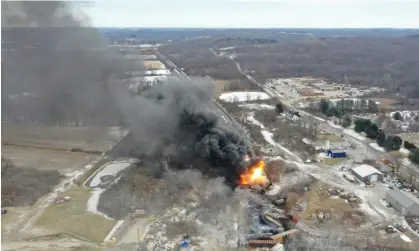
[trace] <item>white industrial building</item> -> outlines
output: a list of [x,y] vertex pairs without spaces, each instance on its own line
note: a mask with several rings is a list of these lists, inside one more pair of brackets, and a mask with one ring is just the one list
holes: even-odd
[[398,189],[394,189],[387,192],[385,200],[394,208],[404,216],[412,216],[416,217],[419,216],[419,198],[418,198],[412,194]]
[[362,165],[361,165],[351,169],[351,172],[355,177],[364,182],[369,181],[369,182],[373,182],[382,181],[383,177],[383,173],[378,170],[372,166],[364,164]]

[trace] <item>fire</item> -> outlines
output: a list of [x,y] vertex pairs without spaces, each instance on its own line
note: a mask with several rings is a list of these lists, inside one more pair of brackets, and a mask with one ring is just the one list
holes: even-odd
[[269,181],[265,173],[265,162],[262,160],[260,160],[255,163],[249,167],[248,167],[246,171],[240,175],[240,184],[243,185],[264,185],[268,183]]

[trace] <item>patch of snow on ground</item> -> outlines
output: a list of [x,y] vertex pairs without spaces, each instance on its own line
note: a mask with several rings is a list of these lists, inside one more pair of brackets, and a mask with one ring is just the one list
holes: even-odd
[[132,162],[128,161],[129,162],[114,162],[105,164],[105,167],[101,169],[98,170],[100,170],[94,177],[91,181],[89,186],[92,187],[99,186],[97,185],[101,184],[101,177],[105,176],[110,175],[114,176],[119,172],[130,166]]
[[328,124],[333,127],[336,128],[340,129],[343,128],[339,125],[337,125],[330,121],[328,121]]
[[267,109],[271,110],[276,108],[275,107],[271,105],[265,104],[261,103],[263,104],[240,104],[239,107],[242,107],[254,110],[260,110]]
[[409,243],[413,241],[409,238],[409,237],[404,234],[400,235],[400,238],[406,242],[410,242]]
[[382,146],[381,148],[377,143],[370,143],[370,146],[375,149],[382,152],[385,152],[385,150]]
[[369,215],[373,217],[376,217],[381,218],[381,214],[380,216],[372,207],[365,203],[360,203],[359,206],[360,206],[360,210]]
[[326,120],[322,118],[318,117],[315,116],[308,113],[304,111],[299,111],[301,115],[303,114],[307,116],[309,116],[320,121],[325,122]]
[[398,111],[390,112],[389,115],[392,119],[396,112],[399,112],[403,120],[403,121],[412,122],[413,122],[412,120],[419,115],[419,111],[410,111],[406,110],[404,111]]
[[259,100],[265,100],[270,98],[267,93],[261,92],[231,92],[229,93],[224,93],[220,95],[220,99],[227,102],[241,102]]
[[402,149],[401,147],[399,151],[402,153],[408,154],[411,152],[407,149],[402,147]]
[[260,127],[263,129],[265,128],[264,125],[257,120],[252,116],[248,116],[247,119],[247,121],[251,122],[251,123]]
[[356,139],[364,141],[367,139],[365,137],[352,130],[348,129],[343,130],[344,133]]
[[322,152],[318,154],[318,158],[321,159],[329,158],[328,157],[328,155],[324,152]]
[[108,219],[112,219],[106,215],[98,211],[97,208],[101,194],[101,193],[105,191],[105,189],[94,189],[92,192],[92,194],[87,203],[87,210],[92,213],[101,215],[102,216]]
[[295,154],[285,147],[280,144],[275,142],[273,139],[273,133],[270,133],[272,132],[262,130],[261,132],[266,141],[270,144],[279,148],[284,151],[284,152],[290,156],[295,160],[302,162],[301,158],[300,158]]

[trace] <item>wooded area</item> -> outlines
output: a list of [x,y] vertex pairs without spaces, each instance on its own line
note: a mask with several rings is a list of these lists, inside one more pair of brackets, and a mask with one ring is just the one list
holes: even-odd
[[274,77],[294,77],[305,76],[324,77],[334,82],[355,85],[383,87],[398,91],[412,98],[417,98],[419,94],[419,72],[415,69],[419,69],[419,57],[413,52],[419,50],[419,38],[413,37],[383,38],[361,37],[346,37],[344,38],[331,38],[291,43],[282,43],[266,46],[253,46],[239,47],[234,50],[243,69],[255,71],[254,77],[262,82]]

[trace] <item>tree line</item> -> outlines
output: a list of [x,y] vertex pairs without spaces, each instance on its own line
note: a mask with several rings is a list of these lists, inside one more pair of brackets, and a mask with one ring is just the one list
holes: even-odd
[[372,101],[363,99],[358,100],[350,99],[342,99],[335,102],[325,99],[321,99],[319,105],[319,110],[324,114],[329,117],[334,116],[340,118],[347,113],[360,112],[376,113],[379,109],[376,103]]
[[377,145],[384,148],[387,151],[399,151],[403,141],[402,140],[399,136],[391,135],[386,135],[375,123],[370,120],[366,119],[359,119],[354,122],[355,126],[354,130],[359,133],[365,133],[368,138],[377,140],[376,141]]
[[[365,133],[368,138],[376,140],[377,145],[384,148],[386,152],[392,151],[396,151],[400,150],[403,140],[399,136],[393,135],[387,135],[374,123],[370,120],[366,119],[359,119],[354,122],[355,126],[354,130],[359,133]],[[409,156],[409,160],[416,164],[419,164],[419,149],[412,143],[408,141],[404,141],[403,147],[410,151]]]

